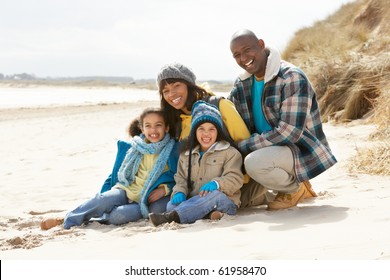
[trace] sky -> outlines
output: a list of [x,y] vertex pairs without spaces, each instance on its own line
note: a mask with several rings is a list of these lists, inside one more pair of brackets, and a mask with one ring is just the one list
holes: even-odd
[[269,1],[257,0],[58,0],[0,0],[0,73],[7,75],[21,73],[32,74],[39,77],[112,76],[130,76],[136,79],[154,79],[162,65],[174,62],[180,62],[191,68],[199,80],[233,80],[241,70],[232,58],[229,46],[231,37],[235,31],[243,28],[251,30],[268,45],[282,52],[296,31],[304,27],[310,27],[317,21],[325,19],[351,0],[328,0],[324,1],[306,0],[275,0]]

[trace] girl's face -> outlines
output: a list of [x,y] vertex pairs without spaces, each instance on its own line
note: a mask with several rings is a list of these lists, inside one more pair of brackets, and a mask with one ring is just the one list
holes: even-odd
[[186,84],[181,82],[173,82],[175,83],[165,85],[162,91],[163,97],[166,102],[173,107],[178,110],[180,110],[187,114],[191,113],[187,109],[185,105],[187,100],[188,94],[188,88]]
[[200,145],[200,150],[204,152],[208,150],[216,141],[216,139],[218,134],[217,129],[214,124],[206,122],[202,124],[197,128],[196,133],[196,137]]
[[142,127],[141,129],[147,140],[151,143],[155,143],[161,141],[169,130],[169,128],[166,124],[163,117],[161,115],[154,113],[148,113],[143,119]]

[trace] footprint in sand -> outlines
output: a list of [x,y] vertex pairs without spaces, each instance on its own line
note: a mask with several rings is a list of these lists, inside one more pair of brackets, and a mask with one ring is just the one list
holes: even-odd
[[319,196],[315,198],[321,200],[326,199],[330,199],[335,197],[336,195],[334,193],[327,191],[322,191],[317,194]]
[[19,236],[11,238],[10,238],[0,243],[0,250],[2,251],[16,249],[31,249],[37,247],[42,246],[42,240],[43,236],[41,235],[27,234],[21,237]]
[[84,235],[86,234],[75,229],[71,230],[57,229],[43,233],[40,229],[41,216],[35,216],[44,213],[56,213],[63,210],[52,210],[43,212],[30,211],[29,214],[34,215],[29,218],[14,217],[0,220],[0,230],[8,232],[10,235],[0,239],[0,251],[18,249],[32,249],[44,245],[45,241],[52,240],[58,240],[58,241]]

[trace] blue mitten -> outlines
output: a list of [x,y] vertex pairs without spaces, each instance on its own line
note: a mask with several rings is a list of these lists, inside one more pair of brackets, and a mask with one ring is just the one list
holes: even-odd
[[177,205],[186,200],[186,196],[183,192],[179,192],[175,194],[174,195],[171,201],[172,204]]
[[215,181],[211,181],[203,185],[200,189],[200,191],[206,191],[211,192],[217,189],[218,189],[218,185]]

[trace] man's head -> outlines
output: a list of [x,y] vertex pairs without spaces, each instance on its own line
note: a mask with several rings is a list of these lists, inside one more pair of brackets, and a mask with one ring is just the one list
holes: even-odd
[[230,46],[231,51],[234,58],[239,66],[251,74],[253,74],[258,78],[263,78],[265,74],[265,70],[267,61],[267,53],[265,47],[264,41],[262,39],[258,39],[256,35],[252,31],[245,29],[238,31],[234,33],[231,39]]

